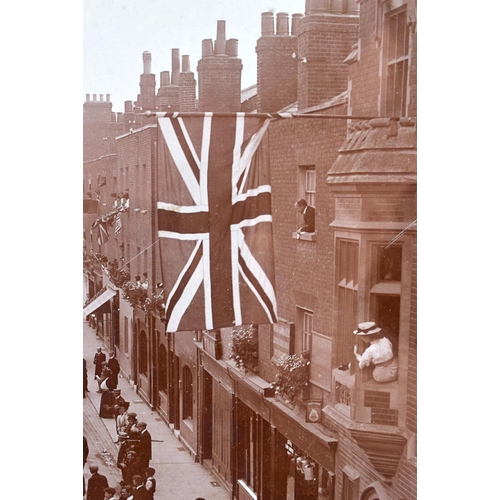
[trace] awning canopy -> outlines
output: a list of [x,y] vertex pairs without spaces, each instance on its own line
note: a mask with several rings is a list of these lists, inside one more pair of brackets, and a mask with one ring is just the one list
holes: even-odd
[[83,312],[83,316],[85,317],[90,314],[102,305],[109,300],[115,295],[118,291],[107,288],[92,301],[84,307]]

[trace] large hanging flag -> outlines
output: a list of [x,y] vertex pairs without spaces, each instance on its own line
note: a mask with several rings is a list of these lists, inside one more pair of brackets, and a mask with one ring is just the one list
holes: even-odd
[[266,131],[270,118],[235,113],[218,115],[210,113],[190,115],[173,114],[158,121],[158,223],[162,269],[166,300],[166,331],[170,332],[228,327],[246,324],[268,324],[277,322],[277,309],[274,282],[274,256],[272,236],[271,193]]

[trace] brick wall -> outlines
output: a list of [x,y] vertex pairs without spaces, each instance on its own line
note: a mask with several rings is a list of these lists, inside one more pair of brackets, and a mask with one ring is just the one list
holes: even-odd
[[[153,173],[157,135],[156,125],[151,125],[128,134],[117,139],[118,165],[118,170],[123,183],[119,184],[119,190],[129,189],[130,207],[128,211],[122,215],[122,223],[123,227],[119,240],[126,242],[126,262],[130,261],[131,276],[140,275],[147,271],[151,286],[162,281],[159,269],[153,269],[153,264],[151,244],[156,240],[155,212],[156,198],[153,192],[153,185],[155,177]],[[145,250],[140,256],[136,255]],[[124,176],[127,180],[125,186]]]
[[276,112],[297,100],[297,78],[298,58],[291,55],[297,55],[298,40],[296,36],[272,35],[262,37],[258,39],[256,48],[257,58],[258,109],[259,112]]
[[350,98],[352,109],[352,114],[360,116],[378,116],[378,97],[380,89],[379,66],[379,50],[377,42],[374,38],[375,26],[375,2],[372,0],[360,4],[360,17],[359,38],[360,42],[358,49],[360,60],[356,63],[349,66],[350,78],[352,81],[352,88]]
[[[359,477],[359,495],[373,483],[378,482],[383,483],[383,479],[375,473],[364,452],[351,437],[349,433],[341,427],[338,434],[339,446],[336,456],[337,464],[336,498],[343,498],[342,493],[342,472],[345,467],[348,466],[355,470]],[[385,484],[384,489],[387,500],[417,500],[416,483],[416,468],[403,458],[401,458],[397,474],[393,479],[392,485]]]
[[[349,77],[352,81],[352,88],[350,97],[353,115],[374,116],[379,116],[379,96],[381,92],[382,82],[380,76],[383,42],[383,24],[382,20],[383,14],[382,7],[378,14],[379,22],[377,27],[376,0],[368,0],[360,4],[359,53],[359,61],[349,66]],[[410,64],[408,110],[408,116],[415,117],[417,110],[417,33],[410,30]],[[381,116],[384,116],[383,109]]]
[[[316,13],[307,15],[298,22],[298,57],[299,61],[298,72],[298,109],[300,110],[320,104],[331,99],[347,89],[347,81],[348,73],[347,64],[343,62],[351,52],[353,44],[357,41],[359,20],[357,15],[338,15],[326,13]],[[308,62],[301,62],[304,56]]]
[[[332,322],[333,314],[331,300],[333,293],[333,235],[328,226],[334,218],[334,201],[325,182],[327,172],[337,155],[337,151],[345,136],[345,120],[335,120],[299,118],[291,120],[281,120],[272,123],[269,130],[273,216],[273,220],[278,316],[287,321],[296,322],[296,306],[314,307],[314,330],[331,338],[333,331]],[[317,242],[294,240],[291,234],[299,227],[300,221],[293,206],[298,196],[298,167],[302,165],[315,165],[317,178],[316,199],[316,224]],[[345,111],[345,107],[341,106],[335,111],[342,115]]]
[[140,77],[140,86],[139,105],[144,111],[149,110],[154,111],[156,106],[155,100],[156,84],[155,75],[150,73],[146,74],[142,74]]
[[417,433],[417,242],[415,238],[412,268],[411,295],[410,320],[409,345],[408,374],[408,382],[407,409],[406,424],[407,428],[413,432]]
[[226,112],[238,112],[241,108],[241,73],[243,65],[240,59],[227,56],[216,56],[212,57],[205,57],[199,60],[197,69],[198,73],[199,85],[198,91],[199,99],[199,111]]

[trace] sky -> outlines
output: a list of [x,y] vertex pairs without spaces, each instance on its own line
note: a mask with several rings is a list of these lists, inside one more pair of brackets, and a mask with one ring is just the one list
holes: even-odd
[[124,101],[129,100],[135,101],[140,90],[138,82],[143,71],[142,52],[149,51],[152,55],[151,71],[156,75],[156,84],[158,89],[161,71],[171,71],[171,48],[178,48],[181,55],[190,55],[190,67],[198,81],[196,68],[201,55],[202,39],[216,39],[218,20],[226,20],[226,39],[234,38],[238,39],[238,56],[243,60],[242,89],[257,83],[255,45],[261,33],[261,14],[268,11],[289,13],[289,25],[293,13],[304,13],[306,0],[185,0],[179,1],[163,0],[83,0],[83,77],[82,104],[87,94],[110,95],[114,111],[123,111]]

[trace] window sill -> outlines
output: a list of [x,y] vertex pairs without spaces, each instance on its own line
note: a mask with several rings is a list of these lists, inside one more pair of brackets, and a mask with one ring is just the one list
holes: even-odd
[[317,237],[315,232],[313,233],[308,233],[302,232],[300,233],[296,231],[292,233],[292,237],[293,239],[297,239],[305,241],[316,241]]

